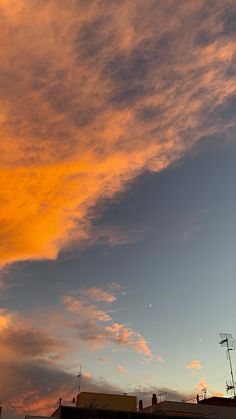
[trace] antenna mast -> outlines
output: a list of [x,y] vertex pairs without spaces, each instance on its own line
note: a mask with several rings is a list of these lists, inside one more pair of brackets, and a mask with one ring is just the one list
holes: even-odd
[[232,334],[228,333],[220,333],[220,342],[219,342],[222,347],[226,347],[226,354],[227,358],[229,361],[230,371],[231,379],[232,381],[230,382],[226,381],[226,387],[227,393],[232,390],[233,392],[234,398],[236,398],[236,388],[233,373],[232,363],[231,358],[230,351],[235,350],[236,346],[235,344],[235,340],[233,338]]
[[81,387],[81,383],[82,373],[81,364],[80,366],[80,370],[77,376],[78,380],[78,395],[80,393]]

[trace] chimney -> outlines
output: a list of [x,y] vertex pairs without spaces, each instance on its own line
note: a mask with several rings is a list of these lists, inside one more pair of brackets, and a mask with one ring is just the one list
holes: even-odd
[[143,410],[143,401],[141,400],[139,400],[139,411]]
[[152,397],[152,406],[155,405],[157,405],[157,399],[156,394],[153,394]]

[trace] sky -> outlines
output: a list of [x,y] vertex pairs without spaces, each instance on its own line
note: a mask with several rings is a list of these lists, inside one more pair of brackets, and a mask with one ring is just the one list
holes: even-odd
[[[81,390],[135,394],[149,405],[152,393],[164,392],[169,400],[187,399],[207,388],[207,395],[225,395],[225,380],[230,380],[228,362],[219,342],[219,332],[229,332],[236,337],[236,189],[236,5],[234,0],[109,0],[46,0],[0,0],[0,80],[0,329],[0,399],[3,405],[4,419],[23,419],[25,414],[51,414],[59,398],[70,400],[76,395],[78,387],[77,375],[82,367]],[[232,357],[235,374],[236,358],[234,351]]]

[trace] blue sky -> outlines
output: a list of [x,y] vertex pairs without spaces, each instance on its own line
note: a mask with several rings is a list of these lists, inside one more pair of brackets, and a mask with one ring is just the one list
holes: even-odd
[[124,1],[121,5],[112,0],[107,8],[105,1],[70,1],[60,9],[55,1],[41,2],[20,0],[13,11],[8,1],[2,6],[3,34],[9,42],[4,48],[0,74],[4,82],[1,92],[1,134],[0,183],[2,194],[1,213],[0,299],[1,367],[0,390],[6,418],[20,419],[26,414],[46,414],[52,411],[57,399],[74,397],[78,369],[82,366],[82,386],[84,390],[128,392],[148,399],[152,393],[165,390],[169,399],[180,400],[207,387],[208,395],[225,395],[225,380],[230,379],[227,360],[219,343],[219,332],[230,332],[236,337],[236,271],[235,260],[236,242],[235,55],[236,7],[231,1],[200,2],[190,1]]

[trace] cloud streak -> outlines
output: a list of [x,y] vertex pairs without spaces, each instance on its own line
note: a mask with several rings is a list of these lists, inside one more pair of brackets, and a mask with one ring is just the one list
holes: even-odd
[[93,300],[97,301],[101,301],[111,303],[115,301],[116,300],[116,296],[112,293],[97,287],[92,287],[81,291],[82,295],[84,295],[88,297]]
[[67,310],[73,313],[79,313],[82,318],[89,319],[95,319],[102,322],[106,322],[112,319],[111,318],[111,317],[106,311],[98,309],[95,305],[89,304],[85,302],[82,300],[76,299],[70,296],[64,296],[63,301],[66,306]]
[[[74,315],[79,315],[79,321],[75,321],[73,316],[70,322],[72,328],[76,330],[76,333],[79,340],[86,343],[86,347],[95,350],[100,349],[108,345],[111,346],[117,345],[122,349],[130,348],[148,358],[152,357],[151,349],[143,336],[138,332],[122,323],[114,322],[111,315],[114,310],[110,308],[110,304],[116,302],[118,293],[123,294],[123,291],[119,284],[114,283],[107,287],[112,291],[105,291],[104,289],[95,287],[78,290],[72,290],[70,295],[64,295],[63,300],[66,310]],[[108,310],[104,304],[109,306]],[[76,295],[80,296],[77,299]],[[91,305],[91,299],[93,302]]]
[[233,109],[236,95],[235,68],[236,44],[234,30],[230,17],[236,11],[231,1],[215,1],[212,8],[203,1],[158,1],[121,2],[111,1],[108,8],[103,0],[92,2],[72,1],[60,6],[55,0],[44,2],[19,0],[14,11],[7,0],[1,6],[1,27],[3,46],[1,53],[0,75],[2,82],[0,93],[0,180],[1,196],[0,219],[1,233],[0,240],[2,265],[20,260],[56,258],[60,251],[90,237],[91,222],[96,213],[96,205],[101,199],[109,197],[124,189],[137,175],[146,170],[159,171],[167,167],[210,138],[217,144],[220,135],[224,142],[230,141],[235,122]]

